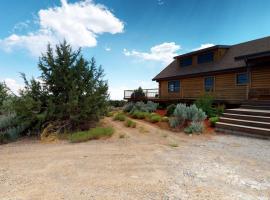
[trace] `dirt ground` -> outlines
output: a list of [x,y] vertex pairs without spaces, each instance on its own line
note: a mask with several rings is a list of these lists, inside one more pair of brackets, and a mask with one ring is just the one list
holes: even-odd
[[[14,143],[0,146],[0,200],[80,200],[105,199],[116,200],[121,199],[125,200],[134,199],[142,200],[147,199],[160,200],[232,200],[236,199],[247,200],[270,200],[270,141],[226,135],[215,135],[187,136],[182,133],[174,133],[162,130],[144,122],[138,122],[136,129],[127,128],[120,122],[114,122],[107,118],[104,122],[115,127],[116,132],[112,138],[104,140],[93,141],[77,144],[73,144],[63,141],[53,144],[44,144],[36,140],[25,139]],[[118,135],[126,136],[121,139]]]

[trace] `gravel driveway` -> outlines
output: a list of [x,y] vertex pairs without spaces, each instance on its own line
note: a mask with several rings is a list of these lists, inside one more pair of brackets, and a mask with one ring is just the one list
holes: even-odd
[[[144,122],[138,122],[137,129],[125,128],[121,122],[114,122],[107,118],[105,122],[115,127],[116,131],[113,137],[109,139],[76,144],[71,144],[67,142],[61,142],[54,144],[43,144],[38,141],[26,139],[13,143],[0,146],[0,200],[65,200],[120,199],[127,200],[131,199],[192,200],[198,199],[221,200],[232,200],[236,199],[247,200],[270,200],[270,141],[226,135],[216,135],[187,136],[181,133],[177,134],[162,130]],[[118,135],[126,135],[121,140]]]

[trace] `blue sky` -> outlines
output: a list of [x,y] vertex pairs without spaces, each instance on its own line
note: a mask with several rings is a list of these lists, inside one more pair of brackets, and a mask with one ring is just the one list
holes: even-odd
[[55,44],[65,38],[76,48],[82,47],[84,56],[90,59],[93,55],[99,64],[103,66],[106,74],[106,78],[109,82],[111,99],[123,99],[123,89],[135,89],[139,86],[146,88],[154,88],[158,85],[150,80],[171,61],[173,56],[215,44],[234,44],[270,35],[270,0],[186,0],[100,0],[90,1],[62,0],[26,0],[22,1],[14,0],[1,0],[0,9],[0,80],[6,82],[12,90],[16,91],[23,86],[18,72],[25,72],[28,77],[36,77],[40,74],[37,68],[38,57],[48,42]]

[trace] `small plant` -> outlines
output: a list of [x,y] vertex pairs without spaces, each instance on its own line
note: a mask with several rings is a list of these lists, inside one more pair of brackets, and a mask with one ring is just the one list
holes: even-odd
[[162,117],[161,121],[164,122],[169,122],[169,118],[165,116],[166,117]]
[[132,118],[137,119],[144,119],[146,115],[146,112],[144,112],[136,110],[137,111],[135,111],[132,113],[131,114]]
[[191,121],[202,121],[206,119],[207,117],[205,113],[200,109],[197,108],[195,104],[194,104],[189,107],[187,107],[187,119]]
[[160,122],[162,118],[160,118],[162,117],[156,114],[154,116],[153,114],[150,118],[150,122],[152,123],[155,123]]
[[112,117],[114,114],[114,112],[110,111],[112,112],[109,112],[105,115],[108,117]]
[[157,103],[151,102],[153,101],[148,101],[145,106],[146,106],[147,111],[150,112],[155,112],[157,109],[159,104]]
[[171,116],[172,116],[176,107],[176,105],[174,104],[172,104],[168,106],[167,109],[166,116],[170,117]]
[[224,113],[225,107],[225,105],[223,104],[220,105],[220,104],[216,106],[214,110],[215,110],[215,114],[218,116],[220,116]]
[[119,137],[121,139],[125,138],[127,136],[124,134],[120,134]]
[[136,122],[133,121],[129,119],[128,118],[125,122],[125,126],[128,127],[132,128],[136,128]]
[[133,109],[134,105],[134,103],[132,102],[128,102],[128,103],[124,105],[123,110],[125,112],[129,112]]
[[169,146],[174,147],[174,148],[180,146],[176,143],[170,143]]
[[76,132],[70,135],[69,139],[71,143],[84,142],[90,140],[99,139],[103,137],[111,137],[113,135],[114,131],[115,130],[111,127],[106,128],[98,127],[96,128],[94,128],[88,131],[84,131]]
[[183,126],[184,123],[187,118],[187,108],[185,104],[178,104],[175,109],[173,115],[174,116],[169,119],[169,123],[171,127],[175,128],[179,126]]
[[167,138],[168,136],[169,135],[165,133],[161,135],[163,136],[161,137]]
[[142,133],[148,133],[149,132],[144,126],[140,126],[139,128],[139,132]]
[[125,121],[126,117],[123,113],[118,113],[114,115],[113,120],[116,121]]
[[204,128],[204,124],[201,122],[192,122],[189,127],[185,128],[184,131],[185,133],[190,134],[194,133],[199,134],[203,132]]
[[215,127],[216,123],[219,121],[219,117],[213,117],[209,118],[209,120],[211,127]]
[[204,94],[204,95],[198,98],[195,103],[196,106],[204,111],[208,117],[212,117],[215,113],[213,112],[215,112],[213,106],[213,104],[214,100],[212,96],[208,94]]

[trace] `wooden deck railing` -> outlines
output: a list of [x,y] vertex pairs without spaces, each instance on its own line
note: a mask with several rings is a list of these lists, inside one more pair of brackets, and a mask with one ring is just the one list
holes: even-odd
[[159,98],[159,89],[143,89],[144,96],[142,97],[143,96],[136,97],[136,93],[133,92],[136,90],[124,90],[124,99],[143,99],[141,100],[154,99]]

